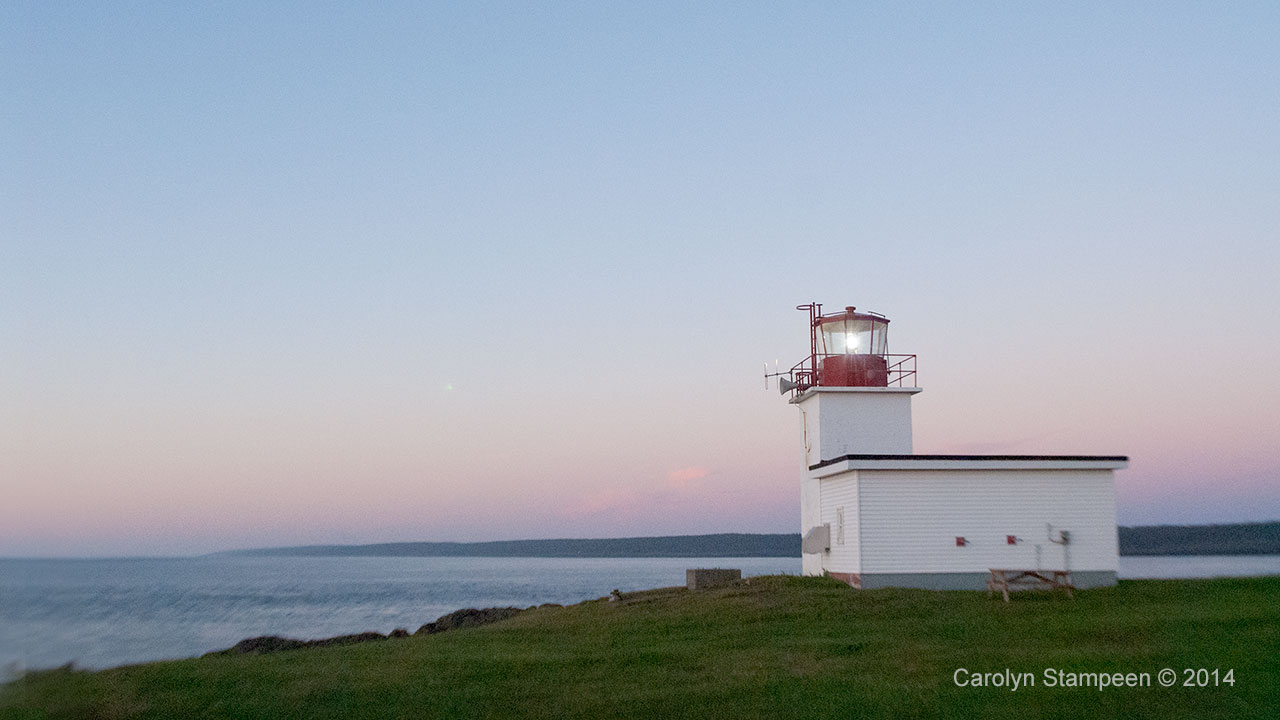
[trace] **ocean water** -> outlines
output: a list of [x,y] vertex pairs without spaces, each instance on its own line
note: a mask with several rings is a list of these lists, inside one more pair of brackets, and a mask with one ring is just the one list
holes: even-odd
[[[0,559],[0,673],[67,664],[97,668],[163,659],[190,657],[228,647],[246,637],[269,634],[300,638],[318,638],[365,631],[414,630],[444,614],[463,607],[526,606],[551,602],[569,604],[607,595],[614,587],[624,591],[684,584],[684,570],[691,567],[739,567],[746,576],[783,573],[799,574],[800,558],[477,558],[393,557],[371,558],[206,557],[171,559],[33,560]],[[1280,574],[1280,555],[1262,556],[1166,557],[1121,557],[1121,578],[1173,578]]]
[[309,639],[367,631],[416,630],[419,626],[462,607],[527,606],[545,603],[571,604],[607,595],[615,588],[626,591],[684,584],[687,567],[739,567],[745,576],[800,572],[800,558],[663,558],[235,557],[220,556],[170,559],[33,560],[0,559],[0,672],[57,666],[72,662],[81,667],[100,668],[155,660],[188,657],[228,647],[249,636],[272,635]]
[[1246,555],[1242,556],[1132,556],[1120,558],[1119,577],[1127,579],[1165,579],[1223,577],[1242,577],[1268,575],[1280,575],[1280,555]]

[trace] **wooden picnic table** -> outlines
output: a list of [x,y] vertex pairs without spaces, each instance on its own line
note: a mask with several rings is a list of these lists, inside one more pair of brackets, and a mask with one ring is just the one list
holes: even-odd
[[1073,599],[1073,586],[1070,571],[1063,570],[999,569],[991,568],[988,583],[988,596],[993,597],[995,591],[1000,590],[1006,603],[1010,601],[1009,592],[1027,589],[1039,589],[1048,590],[1065,589],[1068,596]]

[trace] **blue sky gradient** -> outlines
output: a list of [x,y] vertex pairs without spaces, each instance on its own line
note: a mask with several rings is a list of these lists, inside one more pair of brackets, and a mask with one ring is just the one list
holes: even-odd
[[889,315],[891,351],[919,353],[923,392],[915,401],[917,452],[1121,452],[1134,458],[1119,478],[1121,523],[1206,522],[1280,518],[1280,334],[1276,330],[1280,269],[1280,7],[1261,3],[946,4],[513,4],[8,3],[0,14],[0,398],[0,555],[179,553],[268,544],[796,530],[800,450],[796,412],[761,386],[760,362],[797,361],[808,344],[798,303],[852,304]]

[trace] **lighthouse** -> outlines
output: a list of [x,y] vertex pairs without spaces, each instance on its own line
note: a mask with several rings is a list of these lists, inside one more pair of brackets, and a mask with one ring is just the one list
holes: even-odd
[[911,399],[920,392],[915,355],[888,353],[889,317],[851,307],[825,314],[820,303],[797,306],[808,314],[810,354],[779,375],[779,388],[800,413],[804,468],[801,483],[802,566],[804,574],[833,576],[857,588],[912,587],[935,589],[984,589],[994,570],[1014,569],[1065,574],[1076,587],[1115,585],[1118,566],[1114,471],[1127,467],[1128,457],[1111,455],[933,455],[913,453]]

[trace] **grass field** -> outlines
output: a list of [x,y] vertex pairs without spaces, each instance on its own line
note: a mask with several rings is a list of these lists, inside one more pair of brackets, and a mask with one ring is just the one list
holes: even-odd
[[[895,590],[858,591],[821,578],[767,577],[743,585],[698,593],[670,590],[630,594],[625,600],[534,610],[495,625],[344,647],[154,663],[96,672],[55,670],[32,674],[0,690],[0,718],[460,718],[553,717],[844,718],[1280,718],[1280,578],[1173,581],[1122,581],[1118,587],[1078,592],[1075,599],[1020,592],[1009,605],[980,593]],[[1045,668],[1080,673],[1149,673],[1150,687],[1044,687]],[[973,672],[1032,672],[1036,684],[1028,688],[956,687],[957,668]],[[1184,688],[1185,668],[1219,670],[1220,685]],[[1176,686],[1162,688],[1157,678],[1162,667],[1175,670]],[[1233,685],[1220,683],[1229,669]]]

